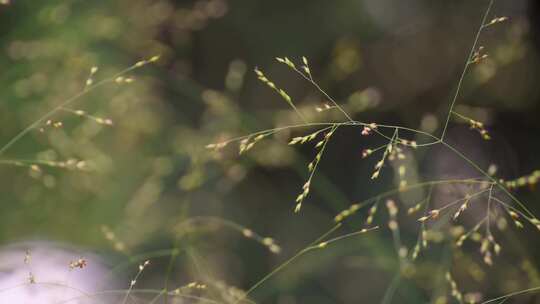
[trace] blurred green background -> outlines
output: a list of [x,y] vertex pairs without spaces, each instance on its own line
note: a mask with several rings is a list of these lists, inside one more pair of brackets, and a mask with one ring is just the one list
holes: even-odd
[[[278,95],[256,79],[253,70],[256,66],[288,93],[309,121],[338,121],[344,119],[338,111],[318,112],[314,109],[328,101],[314,87],[273,58],[287,56],[300,64],[301,56],[308,57],[314,79],[360,121],[397,124],[438,134],[474,36],[488,1],[378,0],[299,1],[229,0],[167,1],[119,0],[111,1],[46,1],[14,0],[0,6],[0,146],[58,104],[83,90],[92,65],[99,68],[94,81],[105,78],[145,58],[160,54],[160,60],[130,73],[134,83],[105,85],[76,100],[69,108],[114,121],[112,127],[62,110],[50,119],[63,122],[61,128],[41,125],[0,156],[0,244],[31,240],[48,240],[70,243],[108,256],[112,267],[128,260],[135,264],[118,272],[126,277],[136,270],[136,256],[148,254],[154,263],[141,286],[159,289],[165,285],[200,280],[221,281],[244,290],[333,226],[333,216],[350,205],[396,187],[391,169],[375,182],[369,179],[375,159],[361,160],[361,150],[386,143],[379,137],[362,138],[356,128],[339,129],[329,145],[313,181],[312,192],[300,214],[293,214],[294,200],[308,175],[306,167],[316,153],[310,146],[288,147],[288,138],[307,134],[309,129],[282,132],[239,157],[233,147],[219,154],[204,148],[208,144],[273,127],[299,123],[298,119]],[[457,110],[486,123],[493,139],[486,143],[462,121],[452,121],[447,139],[472,157],[483,169],[497,163],[499,177],[516,178],[540,168],[538,134],[540,130],[538,8],[535,0],[496,1],[491,16],[509,16],[508,22],[485,29],[480,41],[490,56],[467,73]],[[399,266],[390,231],[382,230],[344,241],[322,252],[310,253],[251,294],[257,303],[379,303]],[[439,295],[448,293],[444,278],[445,267],[457,262],[456,271],[468,291],[480,290],[488,297],[540,284],[538,233],[529,228],[500,237],[506,251],[492,268],[484,269],[475,247],[457,254],[441,243],[424,255],[411,275],[400,282],[395,303],[434,303]],[[455,177],[476,177],[467,165],[448,158],[442,148],[418,149],[409,165],[418,181]],[[196,216],[210,216],[232,221],[276,240],[283,250],[277,255],[216,220]],[[85,160],[86,170],[13,165],[16,160],[64,161],[69,159]],[[408,248],[414,245],[419,225],[405,221],[401,237]],[[537,191],[526,189],[516,194],[540,215]],[[363,224],[365,211],[342,227],[342,232],[353,231]],[[174,259],[159,250],[177,248],[182,253]],[[475,278],[466,272],[475,266],[484,274]]]

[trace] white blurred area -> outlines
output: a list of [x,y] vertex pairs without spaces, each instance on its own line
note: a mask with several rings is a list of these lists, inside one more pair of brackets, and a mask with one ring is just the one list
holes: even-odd
[[48,304],[53,303],[58,304],[62,303],[76,304],[113,303],[118,301],[118,294],[99,294],[104,290],[110,290],[114,284],[111,278],[109,269],[97,255],[57,243],[41,242],[27,242],[6,246],[0,249],[0,303],[27,304]]

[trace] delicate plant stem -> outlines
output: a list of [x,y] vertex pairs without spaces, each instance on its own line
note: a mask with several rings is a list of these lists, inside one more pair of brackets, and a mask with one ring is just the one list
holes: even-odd
[[325,238],[336,230],[341,227],[341,223],[339,223],[325,233],[296,254],[269,273],[259,281],[253,285],[250,289],[245,292],[244,297],[235,303],[238,303],[244,300],[251,293],[265,282],[301,256],[308,252],[316,249],[320,249],[324,248],[328,245],[344,239],[356,236],[373,230],[378,229],[378,226],[342,235],[328,240],[323,242]]
[[440,137],[441,141],[443,141],[445,137],[450,120],[456,102],[460,94],[461,88],[466,74],[470,65],[470,63],[478,44],[479,38],[484,28],[492,6],[495,0],[490,0],[488,5],[486,9],[480,26],[477,32],[462,72],[457,85],[456,91],[450,105],[442,133]]
[[[179,253],[178,246],[179,248],[179,238],[175,238],[174,245],[174,250],[171,254],[169,261],[169,264],[167,268],[167,274],[166,272],[164,287],[163,292],[165,295],[164,300],[164,304],[168,304],[168,294],[167,296],[170,276],[174,266],[174,263]],[[158,294],[154,300],[157,300],[161,295],[162,294]]]
[[321,93],[330,101],[331,101],[336,108],[341,112],[343,113],[345,117],[350,121],[348,122],[352,122],[353,120],[349,114],[325,91],[319,86],[317,82],[314,81],[311,75],[307,76],[295,67],[292,68],[305,79],[309,82]]
[[535,287],[518,291],[514,292],[495,298],[483,302],[480,304],[486,304],[495,302],[501,300],[506,301],[508,298],[524,294],[529,293],[536,292],[540,291],[540,286],[536,286],[538,287]]
[[401,275],[399,271],[398,271],[392,280],[385,293],[383,298],[381,302],[381,304],[390,304],[396,291],[399,286],[401,279]]
[[339,222],[337,225],[336,225],[328,231],[311,243],[306,247],[287,260],[265,276],[244,293],[244,297],[235,303],[239,303],[245,299],[250,294],[256,289],[269,279],[279,272],[294,261],[307,252],[313,249],[313,245],[318,243],[327,236],[334,232],[336,230],[342,226]]
[[518,199],[502,184],[483,170],[475,163],[471,159],[467,158],[464,154],[455,148],[444,141],[441,141],[441,143],[452,151],[457,155],[468,163],[480,173],[489,180],[495,184],[506,194],[524,210],[530,217],[534,217],[534,214]]

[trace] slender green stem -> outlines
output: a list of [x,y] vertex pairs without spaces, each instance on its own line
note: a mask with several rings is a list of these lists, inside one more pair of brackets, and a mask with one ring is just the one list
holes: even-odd
[[436,180],[407,185],[408,186],[394,188],[385,192],[379,194],[369,198],[359,203],[360,204],[371,202],[374,202],[380,199],[400,192],[409,191],[414,189],[421,188],[427,186],[432,186],[446,184],[481,184],[486,182],[484,180],[474,179],[449,179],[445,180]]
[[[175,238],[173,249],[174,248],[169,260],[169,264],[167,268],[167,272],[165,278],[164,288],[163,291],[165,295],[164,299],[164,303],[167,304],[168,302],[168,295],[167,297],[169,282],[170,276],[174,267],[174,263],[179,253],[178,246],[179,248],[179,243],[180,239],[179,238]],[[162,295],[157,295],[155,300],[161,296]]]
[[[262,130],[258,131],[245,135],[237,137],[219,143],[222,144],[228,144],[234,142],[240,141],[246,138],[263,134],[273,134],[277,132],[293,129],[312,127],[323,126],[327,126],[330,128],[335,125],[342,126],[369,126],[372,124],[359,121],[348,121],[346,122],[319,122],[290,125]],[[426,143],[421,143],[417,144],[418,147],[431,146],[440,143],[440,139],[437,137],[429,133],[424,131],[406,127],[397,125],[377,124],[377,128],[392,129],[396,129],[411,132],[417,134],[425,136],[433,140]],[[379,132],[377,133],[386,138],[390,140],[391,138]],[[405,145],[411,145],[409,144],[402,144]]]
[[[264,246],[268,246],[264,244],[264,237],[252,230],[244,226],[232,221],[225,219],[217,217],[211,216],[193,216],[180,223],[176,226],[178,230],[184,226],[188,226],[194,223],[198,222],[202,222],[215,223],[234,230],[250,239],[254,240]],[[248,232],[248,236],[245,235],[246,231]]]
[[518,291],[514,292],[495,298],[487,300],[481,303],[482,304],[486,304],[491,303],[501,300],[507,301],[505,300],[508,299],[508,298],[520,295],[529,293],[536,292],[540,291],[540,286],[536,286],[538,287],[535,287]]
[[163,249],[150,252],[143,254],[138,255],[129,257],[127,262],[121,263],[115,266],[107,272],[108,273],[100,280],[106,282],[113,277],[114,273],[122,269],[126,268],[134,263],[140,262],[148,259],[153,258],[168,256],[175,254],[177,255],[181,253],[185,253],[185,251],[181,251],[174,248],[167,249]]
[[135,277],[134,278],[130,283],[130,285],[126,292],[122,302],[122,304],[126,304],[130,294],[131,293],[136,282],[141,274],[143,270],[143,267],[139,266],[139,270]]
[[[437,210],[440,212],[453,206],[461,202],[461,201],[465,201],[467,198],[467,197],[464,197],[457,199],[446,204],[442,207]],[[480,191],[479,191],[470,195],[469,196],[468,198],[471,199],[484,193],[490,191],[485,189]]]
[[320,87],[316,81],[315,82],[310,73],[308,77],[294,66],[292,68],[305,79],[309,82],[322,94],[330,101],[331,101],[338,110],[343,113],[346,118],[351,122],[354,120],[351,117],[328,93]]
[[[422,249],[421,243],[423,239],[423,232],[425,229],[426,224],[424,220],[423,222],[422,220],[420,229],[418,234],[417,239],[415,246],[416,247],[419,248],[417,252],[415,253],[417,254],[419,253],[421,247]],[[423,212],[424,212],[424,216],[426,215],[429,209],[431,202],[431,197],[433,189],[433,185],[431,185],[428,190],[427,195],[425,200],[425,204]],[[415,258],[414,254],[414,252],[412,257],[414,261]],[[414,250],[416,251],[416,248]]]
[[459,118],[466,121],[470,121],[472,120],[471,118],[461,114],[455,111],[452,111],[451,114],[455,115]]
[[[51,282],[37,282],[33,283],[25,283],[16,285],[8,288],[0,289],[0,293],[7,292],[19,288],[31,286],[42,286],[63,288],[71,290],[76,292],[80,294],[80,296],[76,296],[62,301],[56,302],[56,304],[64,304],[75,301],[83,299],[87,299],[99,296],[122,294],[126,292],[126,289],[121,289],[107,290],[90,293],[80,289],[67,285],[59,283]],[[191,295],[177,294],[170,292],[169,291],[169,295],[176,297],[184,298],[194,300],[198,300],[204,302],[218,304],[224,304],[212,299],[196,296]],[[164,290],[146,289],[133,289],[131,292],[135,294],[162,294]]]
[[[150,302],[147,303],[149,304],[154,304],[161,296],[166,295],[167,295],[167,289],[162,289],[164,290],[160,290],[162,291],[156,295],[155,296]],[[165,296],[165,304],[167,303],[167,296]]]
[[244,297],[235,303],[239,303],[245,299],[250,294],[265,282],[283,269],[304,254],[309,251],[313,249],[313,245],[318,243],[327,236],[334,232],[336,230],[342,226],[339,223],[328,231],[311,243],[306,247],[298,252],[293,256],[277,267],[252,286],[252,287],[245,292]]
[[472,45],[464,67],[460,77],[458,83],[454,96],[451,102],[443,129],[442,133],[440,137],[441,141],[444,140],[453,110],[457,100],[459,97],[462,85],[466,74],[469,68],[471,60],[474,55],[481,34],[484,28],[492,6],[493,6],[494,0],[490,0],[490,1],[486,9],[479,28],[476,34],[474,41]]
[[[304,186],[307,185],[309,191],[309,186],[321,160],[327,145],[331,138],[333,133],[336,131],[339,126],[339,124],[335,124],[337,125],[332,126],[330,131],[326,134],[324,139],[323,140],[323,144],[314,160],[312,162],[313,166],[310,171],[311,171],[307,180]],[[302,205],[303,200],[307,197],[307,192],[302,193],[302,197],[297,203],[295,208],[295,212],[299,212]],[[305,191],[305,189],[302,190]]]
[[401,281],[401,275],[399,271],[398,271],[392,280],[385,293],[383,298],[381,302],[381,304],[390,304],[392,301],[394,295],[398,288]]

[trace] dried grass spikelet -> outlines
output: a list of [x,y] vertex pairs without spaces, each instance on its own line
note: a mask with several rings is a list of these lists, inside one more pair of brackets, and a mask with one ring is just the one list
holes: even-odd
[[397,231],[398,227],[398,224],[396,219],[399,210],[396,204],[393,200],[390,199],[386,201],[386,205],[390,219],[389,218],[388,227],[393,231]]
[[393,148],[393,144],[391,143],[389,143],[386,147],[385,151],[383,154],[382,158],[376,163],[374,167],[374,171],[371,176],[371,179],[375,179],[379,177],[380,173],[386,159],[387,155],[391,152]]
[[210,229],[216,229],[220,227],[227,227],[242,234],[245,238],[256,242],[262,245],[272,253],[277,254],[281,253],[281,248],[272,237],[264,237],[249,228],[232,221],[217,217],[207,216],[196,216],[187,219],[179,223],[174,229],[178,235],[183,235],[187,233],[200,232],[205,228]]
[[175,295],[181,295],[190,293],[191,291],[198,290],[203,290],[207,288],[206,284],[194,281],[186,284],[182,286],[175,288],[172,293]]
[[401,190],[405,189],[407,185],[407,181],[405,178],[406,167],[404,165],[400,165],[398,169],[398,173],[400,181],[399,183],[399,187]]
[[148,60],[149,63],[157,62],[160,58],[160,55],[155,55],[151,57]]
[[496,17],[492,19],[487,23],[484,25],[483,26],[483,27],[487,27],[500,23],[504,22],[508,20],[509,20],[509,18],[505,16],[501,16],[503,17]]
[[407,158],[403,152],[403,149],[396,144],[392,146],[394,147],[389,151],[389,153],[388,157],[389,161],[403,160]]
[[484,140],[490,140],[491,138],[488,132],[485,128],[483,123],[476,121],[471,119],[469,122],[470,124],[470,128],[478,131]]
[[307,196],[309,194],[310,188],[310,181],[307,181],[302,187],[302,192],[297,196],[296,201],[295,199],[296,205],[294,211],[296,213],[300,211],[302,206],[303,201]]
[[28,283],[33,284],[37,283],[36,282],[35,277],[31,270],[31,265],[30,267],[32,257],[31,254],[30,250],[25,250],[24,263],[29,270],[28,273]]
[[498,168],[498,166],[497,165],[492,163],[493,164],[490,164],[487,170],[487,174],[490,176],[495,176],[497,172]]
[[369,156],[373,153],[373,150],[371,149],[364,149],[361,154],[362,158],[365,158]]
[[377,125],[375,123],[371,123],[369,124],[364,126],[360,134],[364,136],[371,135],[373,131],[377,129]]
[[219,151],[226,147],[229,144],[226,142],[221,142],[219,143],[214,143],[208,144],[204,147],[215,151]]
[[295,69],[296,67],[294,63],[287,57],[282,58],[278,57],[276,57],[276,59],[277,61],[286,65],[290,67],[291,68]]
[[[294,211],[296,213],[300,211],[304,200],[308,195],[310,191],[311,181],[312,179],[324,152],[326,145],[334,133],[338,126],[337,125],[333,125],[330,130],[324,135],[323,139],[318,142],[315,146],[315,149],[317,149],[317,153],[315,157],[308,165],[308,170],[310,173],[309,177],[302,187],[302,192],[297,196],[295,201],[296,205]],[[309,135],[296,140],[294,138],[292,142],[304,142],[309,141],[316,137],[318,131]]]
[[150,263],[149,260],[146,260],[144,263],[139,265],[139,271],[145,270],[143,269]]
[[271,252],[277,254],[281,252],[281,247],[277,245],[274,239],[269,237],[266,237],[262,239],[262,244],[266,246]]
[[111,120],[113,119],[100,117],[88,114],[86,111],[78,109],[76,110],[65,107],[62,107],[61,110],[65,112],[71,113],[77,116],[86,118],[91,120],[98,124],[108,126],[113,126],[113,121]]
[[[406,177],[407,169],[406,165],[405,159],[406,161],[406,155],[401,145],[403,145],[403,140],[397,139],[394,147],[388,155],[388,159],[392,165],[397,174],[397,179],[400,192],[407,188],[408,182]],[[410,142],[405,140],[405,144],[409,144]]]
[[361,207],[361,205],[357,203],[353,204],[349,207],[349,208],[342,211],[337,215],[334,217],[334,221],[336,222],[340,222],[347,218],[348,217],[356,213]]
[[407,215],[411,215],[419,211],[421,208],[426,202],[426,200],[422,200],[411,207],[407,209]]
[[372,225],[374,220],[374,216],[376,215],[378,208],[378,202],[377,202],[369,209],[368,214],[368,216],[365,222],[366,227],[367,226],[371,226]]
[[[135,63],[129,70],[142,67],[148,64],[157,62],[160,58],[160,56],[159,55],[155,55],[147,59],[141,60]],[[136,80],[132,77],[126,76],[121,75],[116,77],[113,81],[118,84],[128,84],[133,82]],[[97,72],[97,67],[93,67],[91,70],[90,84],[88,84],[89,81],[87,80],[87,86],[93,85],[93,81],[92,77],[95,72]]]
[[436,209],[431,209],[433,210],[428,211],[426,215],[423,216],[418,219],[419,222],[424,222],[431,219],[435,219],[438,218],[439,214],[440,214],[440,210]]
[[483,254],[483,259],[484,263],[492,267],[493,263],[491,252],[489,249],[491,247],[489,246],[490,244],[486,237],[481,243],[480,250],[481,254]]
[[540,229],[540,220],[536,218],[532,218],[528,219],[531,224],[535,226],[539,231]]
[[417,142],[413,140],[399,139],[399,140],[402,145],[412,147],[413,149],[417,149],[418,147],[418,146]]
[[308,59],[304,56],[302,56],[302,60],[303,64],[302,68],[307,74],[311,76],[311,71],[309,67]]
[[411,255],[412,260],[415,260],[418,256],[422,248],[427,248],[428,244],[428,233],[424,225],[422,225],[420,229],[421,229],[420,232],[419,237],[413,249],[413,251]]
[[405,246],[401,246],[400,248],[399,246],[398,253],[398,257],[401,259],[405,259],[408,255],[409,251],[407,247]]
[[126,301],[129,296],[129,294],[134,286],[136,284],[137,280],[146,267],[149,265],[150,262],[149,259],[138,265],[138,271],[134,278],[130,281],[129,289],[128,290],[125,296],[124,304]]
[[127,247],[124,242],[119,239],[116,235],[108,226],[102,224],[101,229],[101,230],[106,240],[112,243],[113,247],[116,251],[124,253],[127,252]]
[[482,293],[478,292],[468,292],[464,294],[463,298],[465,303],[475,304],[481,302],[483,296]]
[[316,112],[322,112],[337,108],[336,106],[331,106],[331,105],[327,103],[324,103],[320,106],[316,106],[315,108]]
[[[276,60],[280,63],[284,64],[295,71],[300,73],[300,70],[298,70],[295,64],[287,57],[276,57]],[[309,65],[308,59],[304,56],[302,56],[302,64],[300,68],[304,71],[309,78],[312,79],[311,72]]]
[[457,220],[458,217],[467,209],[471,198],[469,194],[467,194],[464,201],[460,206],[456,212],[455,212],[453,216],[452,215],[453,220]]
[[[350,236],[362,234],[379,229],[379,226],[374,226],[367,228],[363,228],[357,231],[344,235],[325,241],[319,242],[317,245],[313,246],[307,248],[309,249],[314,248],[321,249],[325,248],[330,244],[336,242],[345,238],[352,237]],[[335,227],[339,227],[339,224],[338,226]]]
[[94,82],[93,77],[97,72],[98,71],[98,67],[97,66],[93,66],[90,70],[90,73],[85,83],[86,87],[87,87],[91,86]]
[[533,187],[537,184],[540,179],[540,170],[536,170],[534,171],[528,175],[522,176],[518,178],[511,180],[500,180],[500,182],[510,189],[515,189],[527,186],[532,187]]
[[457,284],[453,278],[450,272],[447,272],[445,276],[445,277],[451,288],[451,295],[460,303],[464,302],[463,301],[463,295],[459,289],[458,288]]
[[394,200],[390,199],[386,201],[386,206],[389,214],[391,218],[395,218],[397,216],[398,212],[399,211],[397,206]]
[[414,246],[411,256],[411,258],[413,261],[417,259],[420,253],[420,244],[418,243]]
[[137,62],[133,65],[134,67],[138,68],[150,63],[154,63],[158,61],[160,58],[160,56],[159,55],[155,55],[147,59],[141,60]]
[[[312,140],[316,138],[318,134],[319,134],[325,130],[323,129],[321,129],[307,135],[293,138],[289,141],[289,145],[302,144],[303,144]],[[316,147],[318,147],[322,144],[317,144],[318,146]]]
[[483,262],[489,266],[493,266],[493,254],[498,255],[500,254],[502,247],[495,240],[493,236],[489,233],[484,237],[483,237],[480,243],[480,252],[483,256]]
[[484,51],[485,48],[482,46],[480,46],[473,54],[470,61],[469,60],[469,64],[476,64],[488,58],[488,56]]
[[[508,225],[508,221],[503,217],[498,217],[496,220],[496,227],[501,231],[505,231],[507,229]],[[538,229],[540,229],[539,227]]]
[[482,138],[482,139],[486,140],[490,140],[491,138],[488,131],[487,130],[482,122],[476,120],[459,113],[455,111],[450,112],[468,123],[471,129],[478,131]]
[[256,143],[257,143],[264,138],[270,134],[266,134],[262,133],[264,134],[259,134],[255,136],[250,136],[240,141],[239,146],[239,153],[240,155],[248,151],[254,147]]
[[470,239],[474,241],[480,242],[482,239],[482,237],[480,233],[478,233],[478,229],[480,228],[483,222],[480,222],[474,226],[470,231],[466,232],[462,227],[453,231],[453,235],[458,238],[457,239],[455,243],[456,247],[461,247],[466,240]]
[[508,209],[506,209],[508,213],[513,221],[514,225],[518,228],[522,228],[524,227],[522,222],[520,220],[520,215],[516,212],[512,210]]
[[[374,150],[364,150],[363,157],[366,157],[371,154],[375,151],[384,148],[384,152],[380,160],[376,163],[374,167],[374,171],[372,174],[371,179],[375,179],[379,177],[381,170],[385,163],[386,159],[392,162],[399,160],[403,160],[407,158],[403,152],[403,148],[399,146],[400,142],[402,145],[403,141],[398,137],[397,128],[389,143]],[[404,179],[406,169],[407,168],[403,167],[397,170],[402,178],[400,182],[402,188],[406,186],[406,182]],[[370,130],[372,129],[375,124],[370,124]],[[404,143],[410,144],[409,140]]]
[[29,171],[29,175],[34,178],[40,178],[46,172],[45,168],[54,168],[70,170],[77,171],[87,171],[91,169],[91,166],[85,161],[72,158],[64,161],[36,160],[6,160],[1,163],[3,163],[23,167],[28,167]]
[[117,76],[114,81],[118,84],[127,84],[131,83],[135,81],[135,79],[131,77]]
[[70,269],[74,269],[77,268],[82,269],[86,267],[87,266],[87,262],[86,259],[82,258],[80,258],[74,261],[70,261],[69,266]]
[[56,129],[62,128],[64,126],[62,121],[56,121],[52,119],[48,119],[40,128],[39,126],[39,131],[42,133],[51,128]]
[[291,97],[287,94],[287,92],[282,89],[277,87],[274,82],[273,82],[267,78],[263,72],[257,68],[254,69],[254,70],[259,80],[265,84],[280,95],[288,104],[288,105],[296,111],[299,116],[303,118],[303,117],[292,101]]

